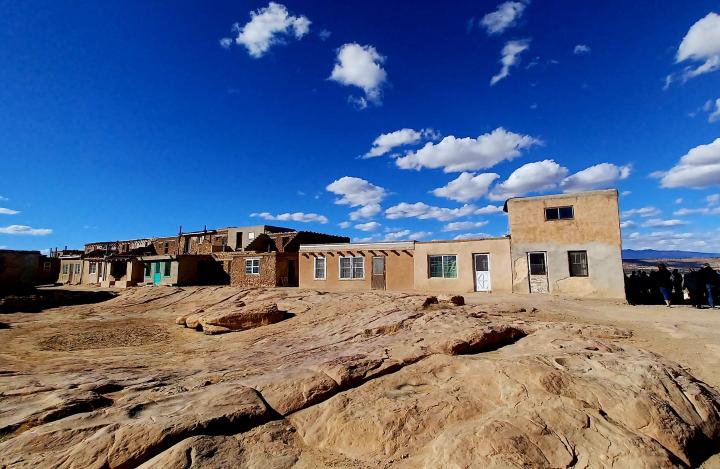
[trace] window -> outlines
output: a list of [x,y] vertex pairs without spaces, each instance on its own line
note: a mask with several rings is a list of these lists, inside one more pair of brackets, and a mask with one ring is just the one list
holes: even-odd
[[165,263],[164,261],[164,271],[163,275],[167,277],[168,276],[170,276],[171,272],[171,263],[170,261],[166,261]]
[[545,253],[529,253],[528,257],[529,261],[529,265],[530,275],[546,275],[547,273],[546,265],[545,260]]
[[587,251],[568,251],[569,268],[569,272],[571,277],[588,277]]
[[248,238],[249,240],[253,240],[255,237],[255,233],[253,232],[249,232],[248,234]]
[[150,277],[151,275],[151,263],[144,263],[144,276],[146,277]]
[[44,272],[50,272],[51,270],[51,262],[44,262],[43,267]]
[[429,278],[457,278],[457,255],[439,255],[437,256],[428,256]]
[[260,271],[259,259],[255,258],[257,259],[246,259],[245,262],[245,274],[248,275],[259,275]]
[[357,256],[355,257],[340,257],[340,279],[364,279],[364,256]]
[[164,254],[167,254],[169,250],[169,244],[168,242],[164,242],[163,251],[164,249]]
[[96,273],[97,265],[95,262],[90,262],[89,265],[89,274],[94,274]]
[[68,274],[69,272],[69,264],[64,264],[63,267],[63,271],[62,269],[63,274]]
[[574,219],[574,212],[572,206],[565,206],[563,207],[549,207],[545,208],[545,220],[555,220]]
[[77,263],[76,265],[75,263],[75,274],[79,274],[81,270],[81,264]]
[[325,280],[326,276],[326,261],[325,257],[314,257],[314,280]]

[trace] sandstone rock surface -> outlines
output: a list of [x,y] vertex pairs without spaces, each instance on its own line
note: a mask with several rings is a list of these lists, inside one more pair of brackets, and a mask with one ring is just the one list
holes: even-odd
[[[720,441],[720,394],[675,363],[626,342],[633,335],[615,327],[536,320],[514,305],[455,306],[444,302],[423,308],[424,296],[376,292],[332,294],[300,290],[241,290],[227,287],[181,288],[156,287],[129,290],[106,303],[61,308],[41,313],[6,315],[11,328],[0,331],[0,339],[6,346],[0,357],[0,467],[76,467],[121,468],[251,467],[264,468],[315,467],[694,467],[718,449]],[[246,320],[278,312],[284,320],[248,328]],[[237,332],[220,335],[196,334],[196,327],[223,327]]]

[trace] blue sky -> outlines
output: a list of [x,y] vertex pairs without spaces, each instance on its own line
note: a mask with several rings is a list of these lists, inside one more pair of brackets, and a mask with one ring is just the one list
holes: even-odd
[[21,249],[82,246],[85,242],[176,234],[179,224],[189,230],[264,222],[367,239],[436,239],[507,233],[506,217],[496,210],[507,196],[617,187],[621,192],[625,246],[720,251],[720,27],[718,2],[567,2],[499,2],[279,2],[113,2],[0,2],[0,246]]

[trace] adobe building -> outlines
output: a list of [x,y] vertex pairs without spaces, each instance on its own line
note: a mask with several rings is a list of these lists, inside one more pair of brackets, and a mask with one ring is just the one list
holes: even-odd
[[622,269],[621,246],[617,190],[606,190],[580,193],[508,199],[505,205],[509,220],[510,236],[498,238],[420,242],[414,241],[383,243],[349,243],[326,245],[301,245],[300,250],[300,287],[332,291],[348,291],[377,289],[458,293],[469,292],[544,293],[583,297],[624,298],[624,278]]
[[505,203],[505,210],[508,214],[511,237],[511,249],[513,276],[513,291],[521,293],[548,293],[573,296],[588,296],[625,299],[621,252],[621,237],[617,189],[558,195],[512,198]]
[[0,293],[11,292],[26,290],[31,288],[39,283],[39,277],[42,254],[38,251],[10,250],[0,250]]
[[352,243],[300,245],[299,252],[300,287],[332,291],[383,290],[413,290],[414,260],[416,243],[412,241],[403,242]]
[[66,251],[59,255],[60,266],[60,270],[58,278],[59,283],[67,285],[77,285],[82,283],[82,270],[83,266],[82,251]]

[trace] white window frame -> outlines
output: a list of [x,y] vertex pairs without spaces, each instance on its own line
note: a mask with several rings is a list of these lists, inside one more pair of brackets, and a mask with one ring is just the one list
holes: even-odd
[[89,262],[89,269],[88,273],[92,275],[92,274],[96,274],[97,270],[97,266],[95,262]]
[[66,263],[67,264],[63,264],[62,271],[63,274],[65,275],[69,274],[69,269],[70,265]]
[[[340,256],[338,262],[338,276],[339,280],[365,280],[365,256],[359,255],[361,256]],[[350,263],[351,272],[351,276],[346,278],[342,278],[342,259],[351,259]],[[362,277],[355,277],[355,270],[354,259],[362,259]]]
[[[245,261],[245,269],[244,271],[246,276],[248,275],[257,276],[255,275],[260,275],[260,258],[246,258]],[[257,262],[257,272],[254,272],[255,268],[256,267],[252,263]],[[248,274],[248,263],[250,263],[250,271]]]
[[80,263],[76,263],[75,266],[75,274],[80,274],[81,272],[81,265]]
[[[427,271],[428,279],[449,279],[454,280],[459,278],[458,254],[429,254],[427,257]],[[437,277],[431,275],[430,260],[433,257],[441,257],[441,270],[442,276]],[[449,277],[445,276],[445,258],[454,256],[455,260],[455,277]],[[474,264],[473,267],[474,270]]]
[[[314,280],[326,280],[327,276],[327,261],[326,257],[322,256],[317,256],[319,257],[314,257],[313,266],[313,276]],[[317,261],[320,259],[324,260],[323,261],[323,270],[322,277],[318,277],[317,274]]]

